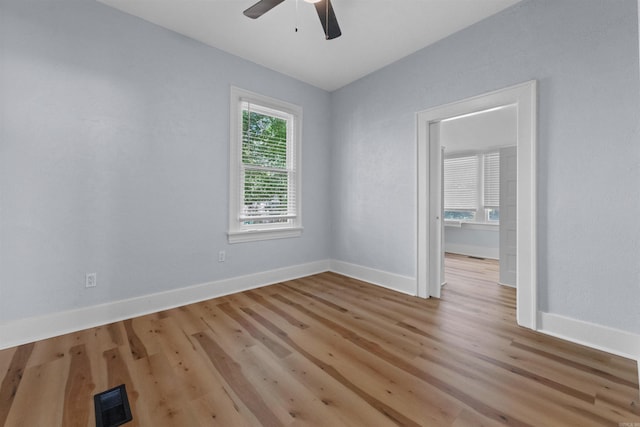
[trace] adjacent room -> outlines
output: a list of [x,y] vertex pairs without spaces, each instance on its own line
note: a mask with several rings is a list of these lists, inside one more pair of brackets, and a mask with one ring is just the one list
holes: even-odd
[[640,426],[640,29],[639,0],[196,0],[0,0],[0,426],[214,426]]
[[440,127],[440,139],[443,157],[443,185],[444,251],[448,254],[463,256],[495,264],[499,273],[495,283],[516,288],[516,274],[517,256],[516,252],[517,198],[517,105],[506,105],[442,121]]

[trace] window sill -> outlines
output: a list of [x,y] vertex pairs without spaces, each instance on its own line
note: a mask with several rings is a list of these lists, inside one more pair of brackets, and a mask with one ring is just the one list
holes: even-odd
[[445,220],[445,227],[460,228],[472,230],[478,230],[499,231],[499,223],[478,223],[458,221],[449,221]]
[[256,241],[277,239],[298,237],[302,235],[303,227],[295,227],[293,228],[270,229],[258,230],[233,231],[227,232],[229,243],[239,243]]
[[462,223],[461,221],[449,220],[445,220],[445,227],[450,227],[461,228]]

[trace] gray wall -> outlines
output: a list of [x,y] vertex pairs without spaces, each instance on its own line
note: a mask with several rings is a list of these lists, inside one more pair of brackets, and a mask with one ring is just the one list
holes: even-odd
[[480,229],[463,224],[461,227],[449,226],[444,226],[444,248],[445,252],[454,253],[485,258],[499,259],[499,230],[498,226],[491,226],[495,228]]
[[[328,259],[329,153],[328,135],[330,94],[122,13],[91,0],[1,0],[0,5],[0,213],[0,322],[76,308],[292,265]],[[305,114],[303,142],[303,238],[227,245],[228,187],[229,84],[302,105]],[[97,272],[98,288],[84,290],[84,273]],[[218,250],[227,250],[227,262],[217,263]]]
[[541,310],[640,334],[640,220],[640,161],[638,12],[636,0],[527,0],[356,82],[332,94],[332,127],[333,257],[348,262],[403,275],[416,276],[416,159],[415,112],[533,79],[539,81],[538,253],[539,302]]

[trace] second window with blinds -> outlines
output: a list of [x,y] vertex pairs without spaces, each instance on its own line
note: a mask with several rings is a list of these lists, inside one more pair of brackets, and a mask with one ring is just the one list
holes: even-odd
[[285,102],[234,87],[231,90],[230,175],[229,239],[230,243],[300,236],[302,229],[300,213],[300,148],[302,111],[301,107]]
[[445,221],[458,221],[462,222],[499,224],[499,182],[500,157],[498,151],[446,156],[444,160],[444,215]]

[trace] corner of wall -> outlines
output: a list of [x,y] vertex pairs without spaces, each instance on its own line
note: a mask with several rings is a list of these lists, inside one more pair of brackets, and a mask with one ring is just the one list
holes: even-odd
[[336,260],[330,260],[330,271],[359,280],[364,281],[402,293],[413,296],[417,295],[417,285],[416,278],[405,276],[371,268]]

